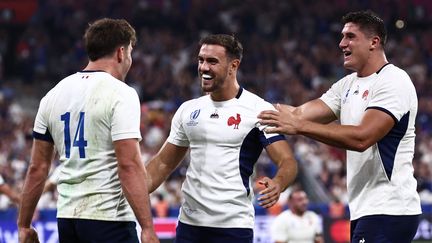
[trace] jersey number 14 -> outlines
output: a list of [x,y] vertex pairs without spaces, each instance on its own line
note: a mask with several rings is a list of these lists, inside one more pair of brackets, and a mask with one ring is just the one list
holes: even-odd
[[[77,128],[75,134],[73,142],[73,146],[79,148],[79,154],[80,158],[85,158],[85,147],[87,146],[87,142],[84,138],[84,120],[85,112],[80,112],[79,120]],[[70,134],[70,112],[67,112],[62,115],[61,116],[61,120],[64,121],[64,134],[65,152],[66,158],[70,158],[71,139]]]

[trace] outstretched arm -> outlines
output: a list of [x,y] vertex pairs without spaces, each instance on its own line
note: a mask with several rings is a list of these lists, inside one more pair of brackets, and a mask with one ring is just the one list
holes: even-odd
[[260,124],[272,126],[272,128],[267,128],[265,132],[277,132],[287,134],[297,134],[304,135],[330,145],[345,149],[357,151],[364,151],[382,138],[391,130],[395,123],[392,117],[385,112],[375,109],[367,109],[361,121],[358,125],[342,125],[333,123],[327,124],[323,124],[316,122],[309,116],[307,111],[302,112],[296,111],[293,112],[285,107],[277,106],[277,111],[266,111],[260,114]]
[[298,117],[301,119],[315,122],[323,124],[329,123],[337,119],[336,115],[333,112],[321,99],[316,99],[308,102],[300,106],[296,107],[286,105],[278,104],[277,103],[276,108],[282,112],[290,111],[294,113]]
[[294,157],[292,152],[288,144],[285,140],[281,140],[273,143],[267,146],[266,150],[272,161],[277,165],[278,171],[273,179],[266,177],[257,182],[267,187],[258,193],[263,196],[258,198],[259,204],[260,205],[265,208],[268,208],[274,205],[278,200],[281,192],[285,190],[295,179],[297,174],[297,162]]
[[161,185],[180,163],[184,158],[189,147],[183,147],[172,144],[166,141],[157,154],[150,160],[146,166],[149,175],[148,178],[148,186],[149,192],[153,192],[155,190]]
[[50,167],[50,165],[54,155],[54,145],[49,142],[35,139],[33,143],[31,159],[26,178],[22,192],[22,199],[20,204],[17,224],[19,231],[19,242],[37,242],[37,234],[30,226],[34,211],[42,193],[44,186]]
[[141,156],[138,141],[137,139],[122,139],[114,142],[115,151],[118,162],[118,173],[124,194],[130,205],[142,229],[141,238],[142,242],[159,242],[153,228],[153,224],[150,206],[149,196],[146,184],[141,181],[146,180],[147,176],[146,170],[141,161]]

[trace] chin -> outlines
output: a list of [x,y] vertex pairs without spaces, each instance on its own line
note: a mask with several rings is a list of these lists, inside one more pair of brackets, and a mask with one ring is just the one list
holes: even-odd
[[345,67],[343,68],[350,70],[355,71],[354,65],[350,62],[344,62],[343,66]]
[[211,87],[207,86],[201,86],[202,91],[205,92],[212,92],[214,90],[213,87],[209,86]]

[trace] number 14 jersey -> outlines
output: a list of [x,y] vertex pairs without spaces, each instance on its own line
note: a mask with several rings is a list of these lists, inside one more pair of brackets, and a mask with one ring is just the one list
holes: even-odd
[[117,221],[134,221],[135,217],[129,205],[122,192],[117,172],[117,161],[114,149],[113,141],[132,138],[141,139],[139,127],[140,119],[140,105],[137,93],[134,89],[104,71],[82,71],[66,77],[47,93],[40,103],[34,126],[34,138],[54,142],[60,161],[63,165],[60,174],[58,184],[59,196],[57,206],[57,218],[74,218]]

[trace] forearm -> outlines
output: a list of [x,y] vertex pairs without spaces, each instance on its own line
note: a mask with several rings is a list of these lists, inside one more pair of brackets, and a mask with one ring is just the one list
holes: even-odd
[[147,179],[147,174],[144,167],[139,163],[135,163],[133,164],[119,166],[119,172],[118,172],[124,194],[130,205],[142,229],[151,228],[153,227],[152,217],[151,213],[149,196],[146,183],[142,183],[143,179]]
[[168,177],[176,167],[170,166],[163,161],[157,156],[150,161],[146,167],[148,174],[147,184],[149,193],[151,193],[157,189]]
[[296,177],[297,173],[297,162],[294,160],[290,160],[288,161],[280,164],[282,165],[278,170],[276,174],[272,180],[280,186],[281,190],[282,191],[286,190],[287,187],[293,183]]
[[319,141],[329,145],[349,150],[358,151],[363,151],[372,145],[370,139],[365,135],[366,133],[362,131],[360,127],[356,126],[349,125],[329,124],[321,124],[302,120],[297,134],[300,134]]
[[333,112],[323,101],[319,99],[315,99],[315,100],[310,101],[298,107],[293,107],[292,111],[298,118],[304,120],[311,121],[323,124],[327,124],[337,119],[336,115]]
[[151,193],[155,191],[167,178],[171,172],[172,171],[167,168],[167,166],[161,165],[161,162],[160,162],[156,159],[150,161],[147,167],[146,166],[149,175],[147,180],[147,184],[149,193]]
[[148,188],[150,193],[157,189],[168,177],[177,167],[184,158],[188,150],[188,147],[182,147],[178,146],[165,142],[165,143],[160,150],[149,162],[146,167],[148,174]]
[[22,192],[22,196],[21,200],[17,225],[20,227],[28,228],[30,226],[34,211],[41,195],[44,187],[45,181],[48,175],[49,170],[49,166],[42,166],[38,167],[32,164],[30,164]]
[[286,141],[279,141],[269,145],[266,149],[268,154],[272,160],[276,165],[278,169],[276,174],[272,180],[279,185],[280,190],[283,191],[290,185],[294,182],[297,174],[297,163],[290,147]]

